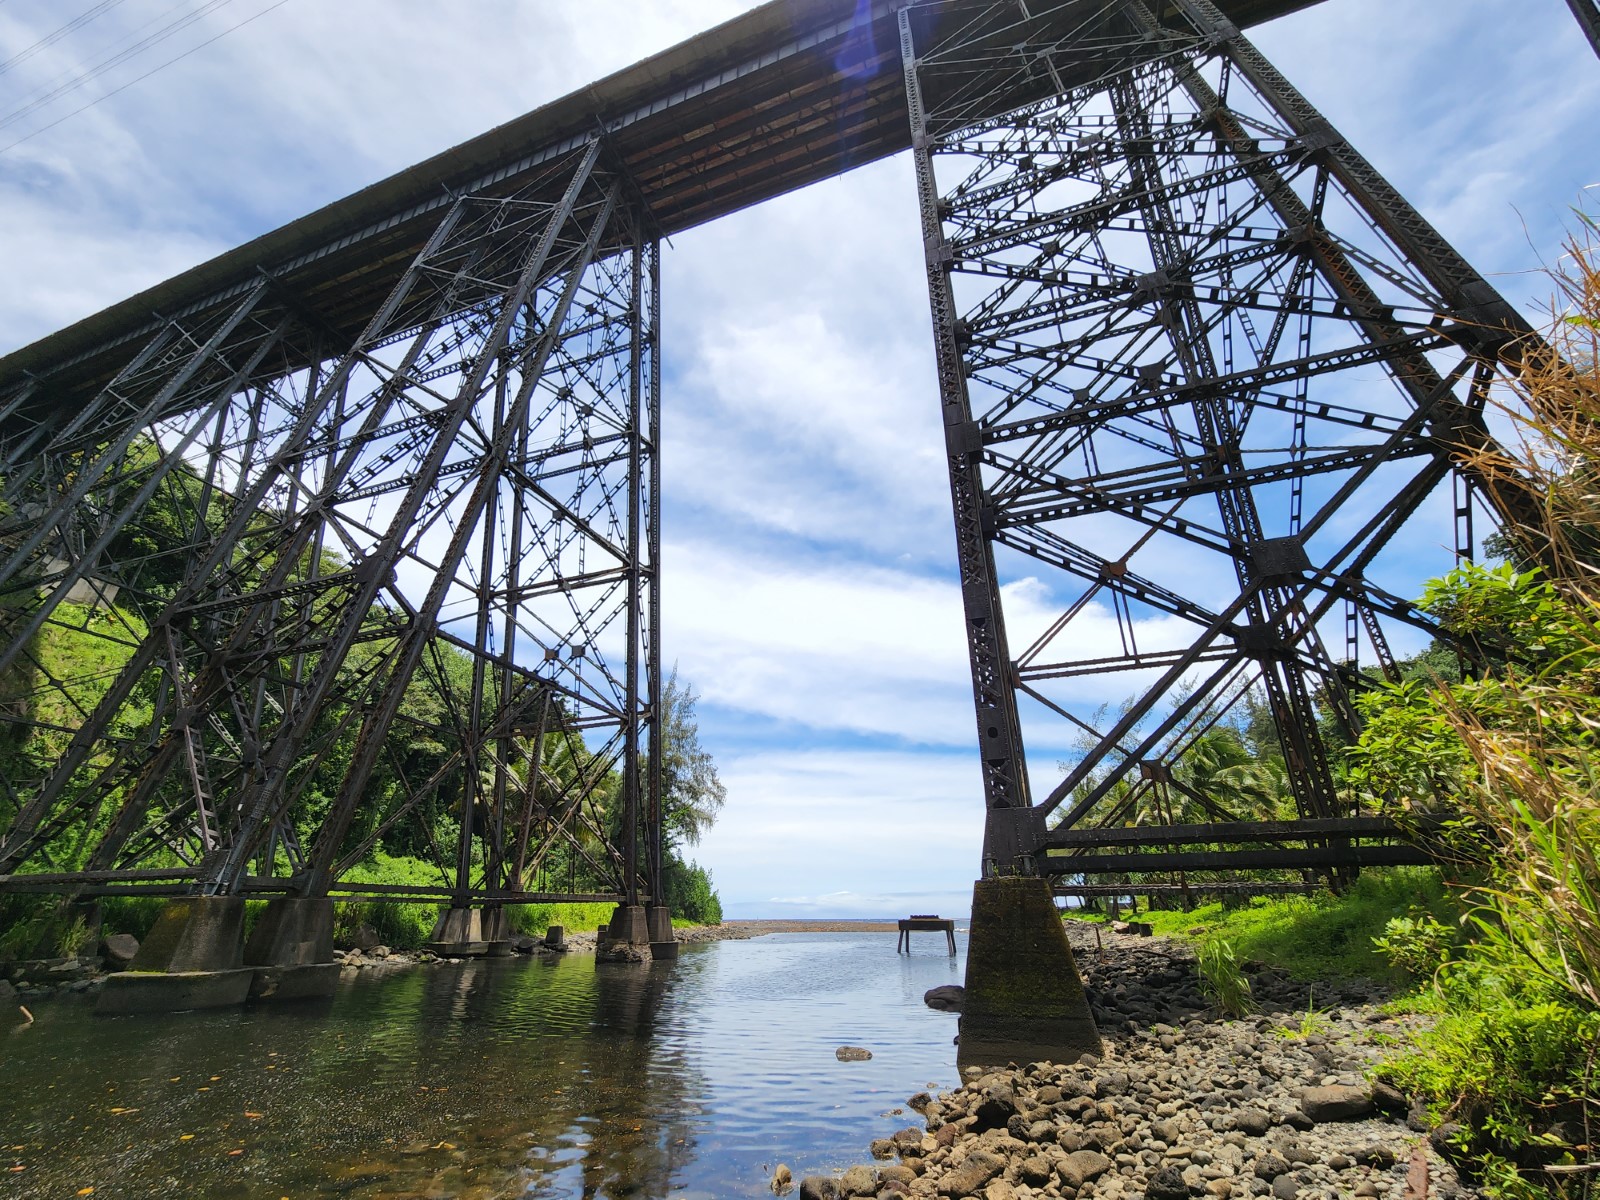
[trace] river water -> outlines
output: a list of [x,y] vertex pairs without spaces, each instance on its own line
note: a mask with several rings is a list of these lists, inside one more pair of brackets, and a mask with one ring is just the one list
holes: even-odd
[[[71,995],[36,1005],[35,1024],[0,1031],[0,1197],[342,1197],[420,1200],[424,1197],[758,1197],[779,1160],[799,1175],[865,1160],[867,1142],[917,1121],[914,1113],[893,1114],[914,1091],[955,1084],[955,1018],[922,1005],[926,988],[960,981],[965,957],[948,958],[943,939],[926,934],[909,956],[896,954],[894,933],[818,933],[684,946],[677,964],[597,964],[591,954],[345,972],[332,1000],[158,1016],[96,1018],[91,1000]],[[871,1061],[839,1063],[833,1051],[844,1044],[870,1048]]]

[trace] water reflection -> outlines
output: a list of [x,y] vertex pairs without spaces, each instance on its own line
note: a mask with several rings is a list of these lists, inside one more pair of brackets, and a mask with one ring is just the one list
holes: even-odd
[[[0,1141],[5,1148],[0,1196],[60,1196],[94,1186],[94,1196],[347,1197],[416,1200],[425,1197],[758,1196],[778,1155],[800,1171],[857,1161],[867,1140],[907,1123],[889,1112],[913,1089],[954,1079],[953,1018],[921,1006],[923,989],[960,978],[960,961],[926,954],[896,959],[892,935],[778,935],[751,942],[688,947],[677,965],[598,964],[585,955],[549,962],[514,960],[346,975],[331,1002],[154,1017],[96,1018],[78,997],[38,1006],[35,1026],[0,1034]],[[832,1050],[844,1042],[872,1047],[871,1062],[840,1064]]]

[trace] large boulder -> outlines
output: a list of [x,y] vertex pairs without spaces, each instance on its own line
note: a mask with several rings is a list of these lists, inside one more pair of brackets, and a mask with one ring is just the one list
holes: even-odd
[[1074,1189],[1081,1189],[1086,1182],[1093,1180],[1112,1168],[1113,1162],[1110,1158],[1096,1151],[1084,1149],[1073,1152],[1057,1164],[1057,1171],[1065,1185]]
[[126,969],[138,952],[140,942],[130,934],[120,933],[108,935],[100,942],[100,953],[104,958],[109,969],[118,971]]
[[839,1179],[839,1189],[842,1196],[849,1197],[857,1197],[872,1196],[876,1194],[878,1181],[878,1173],[871,1166],[857,1165],[847,1169]]
[[926,991],[923,998],[926,1006],[937,1010],[961,1013],[965,996],[965,988],[959,985],[948,984],[937,986]]
[[830,1176],[814,1176],[805,1176],[801,1181],[799,1191],[799,1200],[840,1200],[840,1193],[838,1182]]
[[946,1174],[939,1184],[939,1194],[955,1198],[967,1197],[977,1195],[991,1179],[1000,1174],[1006,1168],[1006,1160],[998,1155],[981,1150],[976,1150],[965,1158],[961,1164]]
[[1353,1119],[1365,1116],[1373,1110],[1372,1092],[1365,1086],[1332,1084],[1303,1089],[1300,1098],[1300,1108],[1307,1118],[1317,1123]]

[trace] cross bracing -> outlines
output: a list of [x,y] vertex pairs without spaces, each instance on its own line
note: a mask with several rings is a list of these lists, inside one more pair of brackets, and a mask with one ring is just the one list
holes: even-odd
[[[528,899],[576,889],[552,864],[581,864],[591,895],[660,898],[659,698],[659,237],[909,146],[917,172],[988,823],[982,869],[1073,876],[1200,870],[1342,871],[1417,856],[1338,784],[1326,738],[1353,727],[1359,660],[1392,671],[1387,629],[1433,626],[1383,583],[1384,556],[1411,521],[1449,505],[1457,550],[1470,553],[1472,494],[1503,516],[1527,501],[1456,466],[1488,437],[1482,413],[1496,355],[1526,330],[1502,300],[1255,51],[1238,27],[1299,5],[1248,0],[814,3],[765,7],[247,245],[0,361],[0,450],[7,507],[0,530],[1,660],[12,741],[43,747],[0,783],[0,886],[326,895],[379,839],[426,814],[453,813],[452,838],[426,846],[440,880],[418,898]],[[1280,742],[1298,819],[1249,819],[1173,768],[1211,729],[1250,702],[1263,704]],[[1045,629],[1007,632],[1003,579],[1042,571],[1068,600]],[[1044,721],[1079,734],[1085,752],[1058,771],[1026,758],[1024,737]],[[1074,681],[1109,673],[1128,679],[1129,704],[1105,721],[1085,711]],[[63,668],[51,646],[87,639],[116,648]]]
[[[1069,33],[1015,7],[1003,35],[987,23],[951,24],[929,41],[903,16],[903,43],[987,803],[986,872],[1041,871],[1060,877],[1196,870],[1347,868],[1414,859],[1415,848],[1360,843],[1394,833],[1385,823],[1365,824],[1354,795],[1337,781],[1327,738],[1355,733],[1356,657],[1391,668],[1385,625],[1397,621],[1436,633],[1425,616],[1369,578],[1406,522],[1450,487],[1460,457],[1488,441],[1482,413],[1498,353],[1522,322],[1207,0],[1186,0],[1164,21],[1147,5],[1118,1],[1077,6]],[[1247,820],[1186,780],[1178,766],[1214,728],[1254,701],[1271,712],[1300,821]],[[1070,599],[1056,619],[1024,644],[1007,637],[1003,580],[1041,571]],[[1055,769],[1025,759],[1024,729],[1050,720],[1079,728],[1084,752]],[[1078,679],[1126,672],[1128,703],[1097,722],[1086,721]],[[1048,77],[1050,97],[985,118],[993,91]],[[1180,850],[1172,825],[1187,811],[1221,850]],[[1504,491],[1490,497],[1498,513],[1515,513],[1527,500]],[[1332,645],[1329,630],[1343,616],[1349,636]],[[1150,825],[1130,842],[1112,831]]]

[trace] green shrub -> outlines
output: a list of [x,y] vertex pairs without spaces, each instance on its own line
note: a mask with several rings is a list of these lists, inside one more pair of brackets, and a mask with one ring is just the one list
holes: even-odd
[[1416,980],[1430,979],[1448,959],[1456,940],[1451,929],[1423,911],[1405,917],[1393,918],[1386,923],[1383,935],[1373,938],[1374,948],[1387,959],[1391,965]]
[[664,872],[666,897],[670,909],[675,917],[681,917],[699,925],[719,925],[722,920],[722,908],[709,871],[692,862],[686,864],[673,859]]
[[1218,936],[1203,940],[1198,950],[1197,964],[1202,990],[1224,1013],[1235,1018],[1242,1017],[1255,1010],[1250,982],[1240,969],[1236,953],[1232,944]]
[[1460,1143],[1499,1196],[1542,1195],[1532,1183],[1517,1176],[1515,1168],[1573,1161],[1570,1146],[1554,1129],[1572,1135],[1581,1131],[1586,1107],[1592,1117],[1597,1098],[1583,1049],[1600,1041],[1600,1013],[1578,1008],[1558,988],[1507,975],[1482,962],[1451,963],[1438,972],[1434,995],[1440,1013],[1432,1030],[1418,1035],[1417,1051],[1385,1065],[1379,1073],[1426,1100],[1435,1119],[1457,1121],[1467,1128]]

